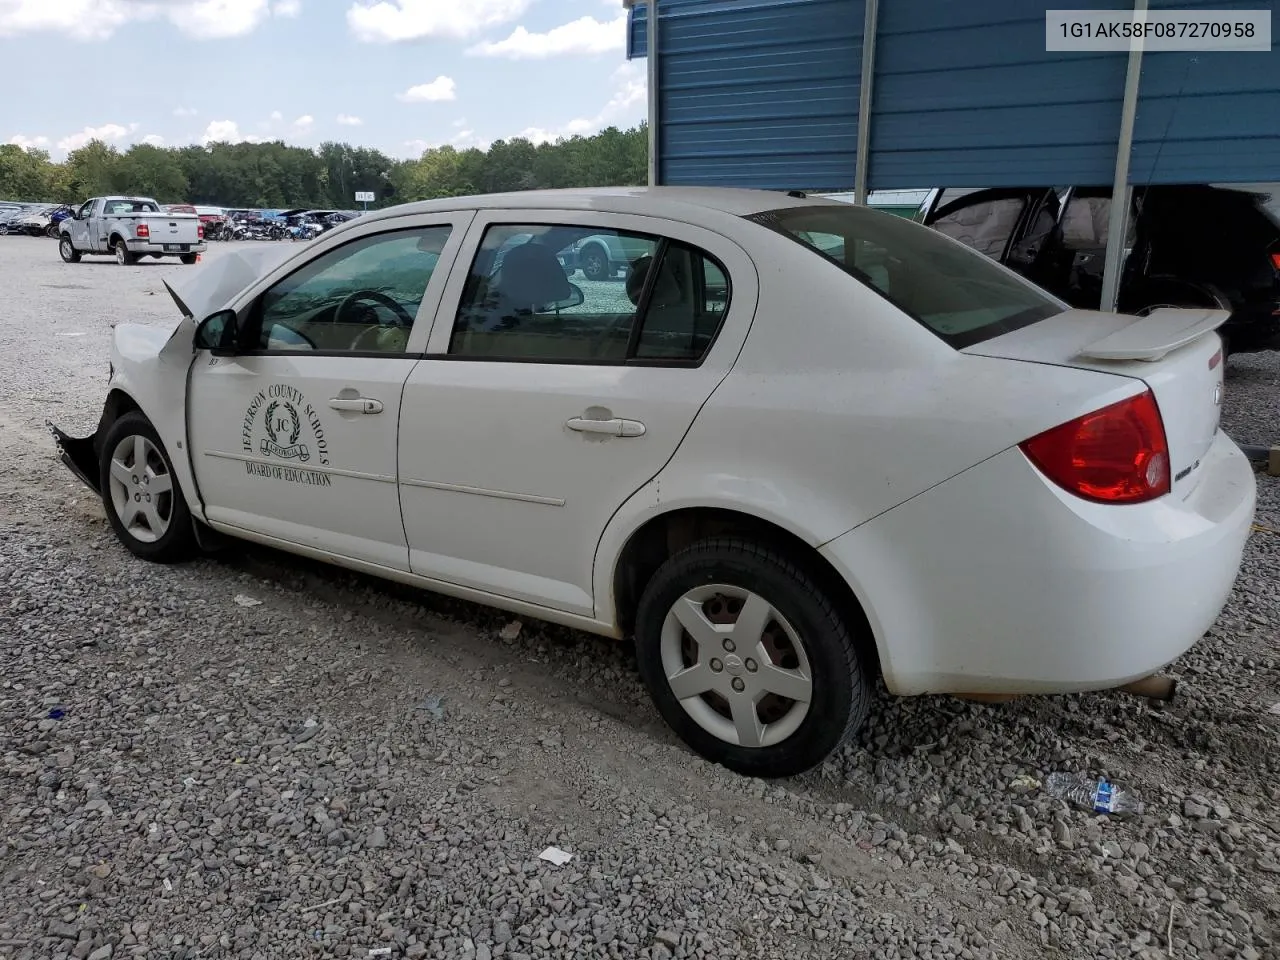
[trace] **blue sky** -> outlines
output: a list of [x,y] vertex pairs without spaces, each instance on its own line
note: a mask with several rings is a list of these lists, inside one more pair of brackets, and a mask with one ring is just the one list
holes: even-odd
[[625,61],[625,15],[621,0],[0,0],[0,62],[5,63],[8,95],[0,99],[0,142],[47,148],[57,160],[95,136],[123,148],[134,142],[180,145],[221,140],[279,139],[306,146],[337,139],[377,148],[397,157],[418,156],[424,148],[451,143],[463,148],[521,135],[536,141],[638,123],[646,113],[644,61]]

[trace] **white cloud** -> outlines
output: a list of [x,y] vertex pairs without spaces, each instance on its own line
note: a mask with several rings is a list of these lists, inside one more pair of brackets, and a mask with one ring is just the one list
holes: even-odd
[[408,103],[421,102],[451,101],[456,99],[456,84],[452,78],[441,75],[429,83],[417,85],[398,95],[398,99]]
[[274,17],[285,18],[295,18],[300,15],[302,7],[301,0],[276,0],[270,11]]
[[[408,156],[415,159],[419,158],[424,151],[449,146],[462,150],[473,148],[487,150],[490,145],[490,141],[478,138],[472,129],[461,129],[446,140],[430,140],[418,138],[405,141],[404,145],[408,150]],[[453,125],[457,127],[457,122]]]
[[173,112],[174,116],[186,118],[187,117],[195,117],[199,112],[194,108],[182,107],[177,107]]
[[613,20],[603,22],[589,16],[555,27],[544,33],[532,33],[520,25],[505,39],[494,42],[488,41],[480,43],[468,49],[467,54],[512,59],[543,59],[555,56],[599,54],[624,50],[626,39],[627,17],[625,12]]
[[16,134],[6,142],[10,145],[15,145],[26,151],[33,149],[46,149],[50,146],[50,141],[48,137],[39,135],[32,137],[27,137],[21,134]]
[[182,32],[196,39],[217,39],[241,36],[253,32],[269,15],[268,0],[192,0],[186,3],[165,5],[164,9],[168,18]]
[[278,16],[295,16],[299,8],[299,0],[278,0],[273,9],[269,0],[0,0],[0,37],[43,32],[61,33],[78,40],[104,40],[128,22],[166,19],[185,34],[197,39],[211,39],[241,36],[252,32],[273,12]]
[[283,114],[278,110],[274,110],[270,115],[269,120],[273,122],[279,122],[283,120]]
[[151,134],[144,137],[141,142],[156,147],[162,147],[165,143],[165,139],[161,136],[155,134]]
[[66,34],[78,40],[99,40],[109,36],[133,14],[128,5],[118,0],[0,0],[0,37],[47,31]]
[[532,0],[376,0],[357,0],[347,11],[348,26],[357,39],[367,42],[390,43],[408,41],[431,37],[465,38],[476,34],[485,29],[511,22],[523,14]]
[[644,117],[642,106],[647,102],[646,72],[644,62],[627,62],[614,71],[611,78],[615,92],[597,114],[591,117],[574,118],[559,128],[529,127],[515,135],[535,143],[551,142],[564,137],[593,134],[612,124],[632,125]]
[[79,132],[66,136],[57,142],[58,149],[70,152],[82,148],[92,141],[97,140],[110,143],[120,140],[130,132],[128,128],[119,124],[108,123],[98,127],[86,127]]
[[456,128],[461,128],[467,126],[467,120],[464,118],[460,118],[452,122],[452,126]]
[[310,128],[314,123],[314,117],[310,115],[304,115],[297,118],[294,122],[294,127],[300,130],[305,130]]
[[215,142],[238,143],[244,142],[255,143],[262,142],[262,138],[255,136],[243,134],[235,121],[227,120],[210,122],[200,140],[203,145],[208,145]]
[[363,125],[363,121],[360,117],[346,114],[339,114],[335,120],[339,125],[356,127]]

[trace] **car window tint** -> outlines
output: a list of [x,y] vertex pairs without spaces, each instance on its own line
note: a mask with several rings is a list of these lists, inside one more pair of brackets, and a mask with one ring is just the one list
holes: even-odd
[[441,225],[365,236],[320,255],[267,291],[259,301],[258,347],[262,350],[403,353],[423,296],[452,228]]
[[[847,204],[795,206],[753,215],[748,219],[788,236],[868,286],[958,350],[1060,313],[1064,307],[1050,295],[980,254],[939,237],[933,230],[889,214]],[[840,237],[843,245],[837,246],[832,238]]]
[[959,241],[991,258],[998,258],[1002,255],[1022,213],[1026,202],[1020,198],[1006,198],[975,203],[962,207],[935,220],[931,226],[936,230]]
[[[625,359],[643,285],[614,278],[612,269],[598,265],[603,255],[634,280],[636,262],[654,256],[660,240],[655,237],[589,227],[504,224],[488,227],[472,264],[452,333],[449,353],[458,356],[555,361],[619,361]],[[579,264],[578,251],[585,248],[592,257]]]
[[[727,308],[729,283],[722,268],[702,252],[683,244],[673,242],[668,244],[662,257],[647,300],[634,355],[636,359],[664,359],[696,361],[704,355],[714,338]],[[636,276],[628,278],[629,288],[644,287],[653,259],[645,258],[633,267]]]

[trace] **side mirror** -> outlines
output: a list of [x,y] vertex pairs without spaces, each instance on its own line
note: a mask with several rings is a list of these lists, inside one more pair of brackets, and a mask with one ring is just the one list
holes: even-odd
[[194,339],[194,348],[198,350],[208,350],[217,356],[232,356],[235,352],[237,329],[237,316],[235,311],[227,309],[219,311],[207,317],[199,324]]

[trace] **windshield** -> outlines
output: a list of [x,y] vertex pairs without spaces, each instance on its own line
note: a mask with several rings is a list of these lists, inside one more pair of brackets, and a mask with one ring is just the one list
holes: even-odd
[[957,350],[1063,313],[1063,305],[1045,292],[993,263],[986,257],[906,219],[848,204],[824,206],[797,206],[754,215],[747,218],[775,230],[807,246],[883,296]]

